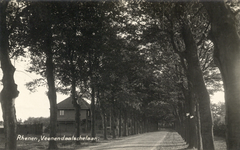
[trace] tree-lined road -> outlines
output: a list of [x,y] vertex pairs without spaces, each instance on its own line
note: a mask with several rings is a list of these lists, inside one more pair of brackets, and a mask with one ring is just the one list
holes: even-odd
[[115,140],[107,143],[102,143],[95,146],[85,147],[87,148],[81,148],[81,150],[107,150],[105,149],[110,150],[157,150],[157,147],[162,144],[161,143],[169,132],[170,131],[160,131],[156,132],[152,132],[144,134],[140,134],[135,136],[126,137],[118,139]]

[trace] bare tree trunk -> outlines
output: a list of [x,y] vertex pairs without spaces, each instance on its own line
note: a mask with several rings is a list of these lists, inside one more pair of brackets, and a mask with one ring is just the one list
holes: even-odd
[[[72,96],[72,102],[75,109],[75,125],[76,131],[75,135],[76,137],[80,137],[81,131],[81,116],[80,112],[81,110],[80,101],[78,104],[77,100],[78,102],[78,99],[76,95],[76,84],[75,77],[72,77],[72,92],[71,90]],[[79,145],[81,144],[79,140],[75,142],[77,143],[75,144]],[[81,99],[80,100],[81,102]],[[87,124],[87,121],[86,122]]]
[[96,137],[96,133],[95,120],[95,89],[92,84],[92,88],[91,86],[92,90],[91,97],[91,135],[92,137]]
[[136,134],[135,133],[135,120],[134,116],[135,118],[134,113],[132,110],[132,114],[131,121],[132,119],[131,125],[132,135]]
[[127,111],[125,111],[124,114],[123,129],[123,136],[128,136],[128,120]]
[[[53,61],[53,57],[51,53],[47,53],[46,66],[47,83],[48,85],[48,97],[50,104],[50,137],[56,137],[57,119],[57,110],[56,97],[56,93],[54,75],[53,70],[54,72]],[[52,140],[50,140],[49,143],[49,148],[47,149],[58,149],[56,141]],[[49,51],[51,48],[50,46],[50,48]]]
[[191,100],[190,103],[190,115],[189,117],[190,121],[189,119],[190,123],[189,122],[190,129],[189,127],[190,135],[189,133],[190,137],[189,140],[189,144],[188,148],[192,148],[197,147],[197,141],[196,143],[197,139],[197,135],[196,131],[197,133],[196,126],[196,121],[195,117],[196,119],[195,110],[195,105],[194,100]]
[[116,125],[115,116],[116,118],[115,111],[115,105],[114,98],[115,100],[114,95],[114,93],[116,92],[112,91],[111,106],[111,130],[112,138],[115,139],[116,137]]
[[116,137],[119,137],[119,117],[117,113],[116,112],[115,121],[116,121],[115,124],[116,128],[115,129]]
[[[76,81],[77,83],[76,76],[76,71],[74,61],[74,55],[75,51],[71,49],[71,41],[70,41],[72,36],[67,35],[67,46],[68,54],[70,62],[71,78],[71,91],[72,103],[75,109],[75,128],[76,130],[75,135],[76,137],[80,137],[81,131],[81,112],[80,114],[81,108],[81,103],[82,102],[78,102],[78,98],[76,92]],[[76,143],[76,145],[80,145],[81,144],[79,140],[77,140]],[[73,32],[72,35],[74,35]],[[87,125],[87,120],[86,123]],[[81,101],[81,99],[79,100]]]
[[[189,125],[193,122],[190,122],[190,112],[191,110],[190,109],[191,93],[189,90],[189,87],[188,90],[185,90],[183,86],[182,88],[184,89],[182,89],[185,97],[185,109],[182,109],[185,111],[183,112],[184,114],[185,115],[189,114],[188,116],[184,116],[186,118],[184,122],[184,128],[185,126],[184,133],[184,140],[185,140],[188,145],[189,143],[189,148],[192,148],[193,144],[191,144],[190,140],[190,136],[192,132],[192,130],[187,130],[185,129],[189,129],[191,125]],[[182,118],[178,119],[181,120],[181,119]]]
[[198,150],[201,150],[202,148],[202,142],[201,131],[200,119],[199,115],[200,117],[199,112],[199,106],[197,102],[196,105],[196,115],[197,129],[197,146]]
[[131,135],[134,135],[134,115],[132,111],[131,114]]
[[198,101],[199,105],[200,118],[201,122],[201,131],[202,135],[203,149],[209,149],[214,150],[213,129],[213,125],[211,112],[210,105],[210,98],[203,79],[203,75],[200,66],[197,51],[197,47],[191,31],[189,26],[185,24],[183,26],[182,34],[186,49],[186,58],[188,66],[188,75],[191,86],[194,91],[195,96]]
[[115,129],[116,129],[115,121],[114,110],[113,106],[112,105],[111,112],[111,128],[112,138],[115,139],[116,137]]
[[104,111],[102,114],[102,118],[103,132],[104,140],[107,140],[107,124],[106,115]]
[[[188,148],[192,148],[197,147],[197,130],[196,125],[197,127],[196,122],[196,104],[195,106],[196,101],[194,95],[193,88],[192,90],[191,82],[189,82],[188,85],[189,101],[188,99],[189,105],[189,114],[188,118],[189,122],[189,128],[187,128],[187,130],[189,133],[189,144]],[[188,77],[189,79],[192,77]]]
[[106,111],[104,103],[104,101],[101,101],[100,97],[99,99],[99,91],[98,93],[98,99],[100,103],[100,109],[102,121],[103,133],[104,140],[107,140],[107,118]]
[[122,115],[121,114],[122,112],[120,107],[119,116],[119,126],[118,124],[119,128],[119,134],[118,134],[120,138],[122,135]]
[[8,150],[15,150],[17,149],[17,145],[16,136],[17,138],[16,132],[17,124],[15,106],[15,98],[18,97],[19,92],[17,89],[17,85],[15,84],[14,77],[15,68],[14,67],[11,63],[9,56],[9,48],[8,35],[9,35],[6,24],[6,11],[8,4],[7,0],[2,2],[0,2],[0,58],[3,75],[2,84],[3,82],[3,88],[1,92],[1,99],[0,97],[3,114],[4,125],[5,143],[5,149]]
[[226,114],[227,138],[227,149],[230,150],[236,149],[240,149],[240,129],[239,131],[240,117],[240,74],[239,68],[240,60],[240,38],[238,32],[237,25],[236,27],[237,21],[234,14],[231,10],[227,4],[223,2],[215,2],[203,3],[209,15],[211,23],[211,28],[210,37],[214,44],[214,54],[215,62],[219,68],[223,79],[225,95]]
[[[56,137],[57,130],[57,107],[56,98],[57,100],[55,85],[54,71],[53,54],[51,46],[52,42],[52,35],[51,30],[51,26],[50,24],[46,27],[47,31],[46,32],[47,34],[44,41],[45,47],[44,51],[46,55],[46,75],[48,87],[48,97],[50,104],[50,137]],[[50,140],[48,149],[58,149],[57,144],[57,142],[53,140]]]

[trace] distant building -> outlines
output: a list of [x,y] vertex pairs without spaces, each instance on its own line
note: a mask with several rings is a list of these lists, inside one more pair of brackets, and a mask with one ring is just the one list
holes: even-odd
[[[75,132],[75,109],[72,103],[72,98],[70,97],[66,99],[57,104],[58,111],[57,116],[58,128],[58,132],[62,133],[66,133],[65,132],[74,134]],[[82,133],[83,132],[90,130],[90,105],[86,100],[82,99],[78,99],[78,103],[80,103],[81,108],[80,112],[81,126]]]

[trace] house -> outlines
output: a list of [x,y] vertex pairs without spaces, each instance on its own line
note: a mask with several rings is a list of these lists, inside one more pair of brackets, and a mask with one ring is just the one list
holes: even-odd
[[[61,133],[70,133],[74,134],[75,132],[75,111],[74,107],[72,103],[72,99],[73,98],[69,97],[64,100],[58,103],[57,106],[58,110],[57,114],[58,132]],[[81,131],[84,132],[90,130],[90,104],[85,100],[81,98],[82,99],[78,99],[78,103],[80,103],[81,108],[80,112],[81,126]]]

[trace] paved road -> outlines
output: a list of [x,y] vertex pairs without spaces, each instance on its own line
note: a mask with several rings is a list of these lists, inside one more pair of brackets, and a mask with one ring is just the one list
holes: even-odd
[[102,143],[95,146],[85,147],[86,148],[81,148],[81,150],[156,150],[157,148],[157,146],[159,146],[165,137],[167,135],[168,131],[160,131],[156,132],[152,132],[138,135],[117,139],[108,143]]

